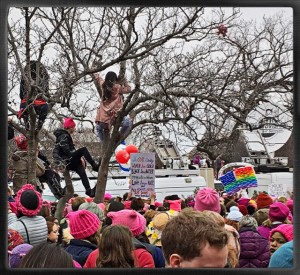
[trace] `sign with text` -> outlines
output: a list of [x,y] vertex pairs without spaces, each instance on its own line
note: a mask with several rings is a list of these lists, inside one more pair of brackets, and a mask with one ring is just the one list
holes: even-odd
[[130,153],[131,171],[131,182],[130,189],[132,196],[144,198],[150,198],[151,193],[155,191],[155,153]]
[[268,192],[270,195],[279,197],[280,196],[285,196],[287,191],[287,188],[285,184],[279,183],[273,183],[269,186],[268,190],[269,188]]

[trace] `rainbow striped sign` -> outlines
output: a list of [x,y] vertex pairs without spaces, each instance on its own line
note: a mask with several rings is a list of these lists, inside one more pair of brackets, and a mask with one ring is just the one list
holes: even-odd
[[225,190],[228,195],[231,195],[237,192],[242,189],[245,189],[251,187],[256,187],[258,186],[255,172],[252,166],[248,166],[244,167],[240,167],[228,172],[219,178],[223,185]]

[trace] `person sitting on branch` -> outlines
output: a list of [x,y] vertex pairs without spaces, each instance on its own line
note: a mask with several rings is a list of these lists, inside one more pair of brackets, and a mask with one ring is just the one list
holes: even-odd
[[75,171],[79,175],[84,186],[86,190],[86,196],[94,197],[95,190],[90,188],[90,184],[85,170],[85,163],[84,158],[92,167],[93,171],[98,171],[100,164],[96,163],[91,156],[87,148],[83,147],[76,150],[73,140],[71,136],[75,131],[76,124],[72,118],[65,118],[64,120],[63,129],[58,129],[53,132],[56,137],[56,141],[55,146],[53,152],[53,157],[56,163],[62,164],[68,170]]

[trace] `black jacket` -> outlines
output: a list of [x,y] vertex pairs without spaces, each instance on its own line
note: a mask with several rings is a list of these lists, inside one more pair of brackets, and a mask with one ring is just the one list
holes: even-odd
[[53,157],[55,161],[61,161],[66,165],[68,164],[72,156],[72,153],[75,152],[75,148],[71,135],[64,129],[58,129],[54,131],[54,135],[56,136],[56,141],[55,146],[53,152]]

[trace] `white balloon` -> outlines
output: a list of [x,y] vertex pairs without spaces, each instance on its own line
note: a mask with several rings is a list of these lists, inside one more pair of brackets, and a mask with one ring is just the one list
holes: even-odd
[[117,154],[118,151],[125,150],[126,149],[126,145],[120,144],[120,146],[119,144],[115,150],[115,154]]

